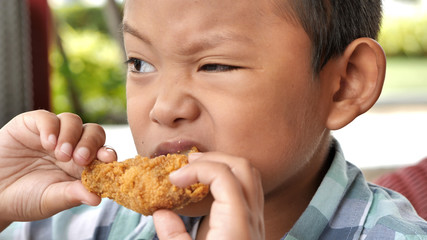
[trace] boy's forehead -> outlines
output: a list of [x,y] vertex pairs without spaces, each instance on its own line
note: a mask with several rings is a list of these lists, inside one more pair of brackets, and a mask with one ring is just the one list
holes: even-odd
[[289,21],[287,5],[281,0],[217,0],[213,1],[205,0],[127,0],[123,22],[123,32],[137,37],[150,45],[154,43],[161,48],[166,47],[175,53],[185,55],[216,47],[221,45],[230,47],[234,44],[244,43],[246,47],[255,47],[262,43],[269,42],[272,36],[283,38],[291,34],[301,34],[302,28]]
[[[259,16],[278,16],[294,23],[296,19],[290,3],[294,0],[235,0],[231,1],[227,0],[213,0],[215,1],[207,0],[125,0],[124,14],[125,18],[129,15],[129,11],[137,13],[142,12],[145,10],[153,11],[160,10],[165,10],[171,7],[175,13],[179,12],[182,14],[186,15],[192,8],[197,7],[199,11],[216,13],[219,16],[224,16],[229,14],[235,17],[244,15],[249,16],[255,14]],[[178,15],[168,15],[169,19]],[[231,14],[233,13],[240,13],[238,14]]]

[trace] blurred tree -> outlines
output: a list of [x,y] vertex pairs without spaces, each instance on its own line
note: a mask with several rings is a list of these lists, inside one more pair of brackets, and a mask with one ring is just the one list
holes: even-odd
[[427,56],[427,16],[423,16],[421,17],[417,17],[397,18],[389,17],[384,19],[382,29],[379,37],[379,41],[388,56]]
[[56,113],[67,111],[74,112],[80,115],[85,122],[95,122],[105,124],[126,123],[125,78],[125,68],[121,45],[110,37],[108,28],[105,22],[102,9],[98,8],[89,8],[73,5],[74,6],[57,9],[54,13],[58,23],[56,29],[58,34],[57,43],[50,56],[50,61],[53,68],[52,78],[53,102],[53,108]]

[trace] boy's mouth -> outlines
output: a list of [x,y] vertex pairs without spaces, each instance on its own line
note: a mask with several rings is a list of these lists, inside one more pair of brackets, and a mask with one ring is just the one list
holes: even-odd
[[165,142],[158,145],[155,150],[154,153],[152,153],[150,157],[153,158],[158,156],[177,153],[180,154],[188,154],[192,147],[197,147],[200,151],[200,145],[192,141],[186,140],[179,140],[177,141]]

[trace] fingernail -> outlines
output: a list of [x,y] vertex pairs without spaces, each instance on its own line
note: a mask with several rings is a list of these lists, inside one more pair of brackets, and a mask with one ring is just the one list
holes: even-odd
[[197,152],[195,153],[190,153],[188,157],[188,159],[190,162],[195,160],[199,158],[203,155],[203,153]]
[[111,147],[106,145],[105,147],[104,145],[104,149],[108,152],[116,153],[116,151]]
[[90,153],[89,149],[85,147],[82,147],[78,149],[76,153],[77,155],[85,160],[87,160],[89,158],[90,154]]
[[48,136],[48,142],[53,146],[57,145],[56,144],[56,136],[53,134],[52,134]]
[[71,157],[73,149],[72,145],[69,143],[63,143],[60,148],[60,151],[69,157]]

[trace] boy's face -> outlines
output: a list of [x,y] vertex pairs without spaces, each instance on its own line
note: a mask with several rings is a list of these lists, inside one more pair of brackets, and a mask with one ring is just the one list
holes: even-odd
[[325,99],[322,82],[313,80],[311,66],[310,41],[302,27],[279,14],[271,0],[218,0],[212,1],[194,0],[127,0],[124,21],[124,38],[128,59],[137,59],[131,61],[127,81],[128,119],[139,155],[151,156],[185,150],[194,145],[201,151],[218,151],[248,159],[262,173],[264,190],[267,194],[289,183],[310,160],[317,157],[320,138],[325,131]]

